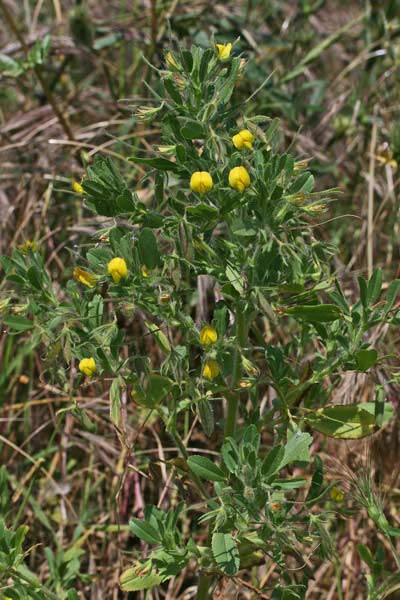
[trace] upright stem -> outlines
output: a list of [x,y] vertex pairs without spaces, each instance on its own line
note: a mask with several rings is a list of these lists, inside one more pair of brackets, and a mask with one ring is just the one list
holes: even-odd
[[235,432],[240,394],[235,390],[240,379],[241,371],[241,348],[246,345],[246,327],[244,315],[242,308],[239,303],[236,310],[236,346],[234,360],[232,383],[232,391],[225,394],[228,403],[227,408],[227,415],[225,425],[225,437],[233,437]]
[[208,600],[210,596],[209,595],[209,591],[211,583],[211,577],[205,574],[206,573],[201,573],[199,577],[198,587],[196,596],[196,600]]
[[[169,432],[172,436],[183,458],[187,460],[189,456],[186,448],[184,444],[176,430],[174,425],[174,427],[169,429]],[[209,495],[202,482],[198,476],[195,473],[191,472],[191,478],[193,482],[196,486],[200,493],[205,499],[209,497]],[[161,418],[165,421],[162,414],[159,412]]]

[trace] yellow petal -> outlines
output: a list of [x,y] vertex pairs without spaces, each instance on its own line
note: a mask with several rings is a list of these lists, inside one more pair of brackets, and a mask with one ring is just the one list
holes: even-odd
[[76,267],[73,272],[73,276],[77,281],[86,286],[90,288],[92,288],[96,285],[98,278],[97,276],[93,274],[88,272],[80,267]]
[[91,358],[85,358],[80,361],[79,366],[79,370],[83,373],[89,377],[91,377],[96,371],[96,365],[95,361],[93,357],[89,357]]
[[220,371],[218,363],[215,360],[211,359],[207,359],[204,365],[202,373],[205,378],[211,381],[218,377]]
[[219,60],[223,62],[229,60],[232,48],[232,43],[229,43],[225,44],[216,44],[218,55]]
[[126,278],[128,274],[128,270],[126,262],[123,258],[119,257],[115,257],[108,263],[107,268],[109,274],[112,278],[115,283],[119,283],[121,280]]
[[210,191],[213,187],[213,181],[211,176],[209,172],[203,171],[199,171],[193,173],[190,180],[190,186],[192,191],[200,193],[202,195]]
[[248,172],[243,166],[239,166],[232,169],[229,174],[229,184],[232,188],[236,189],[240,192],[243,192],[245,188],[249,187],[251,182],[250,181],[250,177]]
[[205,325],[200,332],[200,343],[204,346],[209,346],[217,342],[218,338],[218,336],[217,332],[212,326],[208,325]]

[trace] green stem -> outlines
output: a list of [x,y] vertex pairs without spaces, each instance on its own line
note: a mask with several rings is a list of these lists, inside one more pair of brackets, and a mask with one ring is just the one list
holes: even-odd
[[225,425],[225,437],[233,437],[235,432],[237,416],[239,401],[239,394],[235,393],[225,393],[227,400],[227,413]]
[[209,592],[211,583],[211,577],[205,574],[206,573],[201,573],[199,577],[198,590],[197,588],[196,600],[207,600],[211,597],[210,596]]
[[233,437],[235,433],[238,409],[240,395],[235,390],[240,379],[241,373],[241,350],[246,344],[246,327],[244,315],[242,308],[239,303],[236,310],[236,346],[234,360],[232,383],[232,391],[225,393],[226,398],[228,403],[227,408],[227,415],[225,425],[225,437]]
[[[173,438],[183,458],[187,461],[189,456],[186,448],[182,440],[176,430],[175,427],[168,429],[166,421],[164,417],[160,411],[158,411],[166,426],[167,430]],[[197,475],[192,472],[190,472],[191,479],[196,486],[200,493],[204,498],[209,498],[209,495],[202,482]]]

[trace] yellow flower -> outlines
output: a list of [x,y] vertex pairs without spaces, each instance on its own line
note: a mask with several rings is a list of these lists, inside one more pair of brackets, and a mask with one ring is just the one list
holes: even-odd
[[80,361],[79,366],[79,370],[87,376],[90,377],[96,372],[96,365],[95,361],[93,357],[89,357],[91,358],[85,358]]
[[159,302],[162,304],[169,304],[169,303],[171,299],[171,295],[168,293],[163,293],[159,295]]
[[23,243],[25,244],[18,245],[17,248],[21,251],[25,253],[28,252],[29,248],[33,252],[37,251],[38,247],[38,246],[37,242],[36,242],[28,240]]
[[76,181],[73,181],[72,186],[73,190],[78,194],[84,194],[84,190],[81,184]]
[[213,181],[211,176],[209,172],[203,171],[199,171],[193,173],[190,180],[190,186],[193,192],[197,192],[203,195],[208,192],[213,188]]
[[109,275],[110,275],[115,283],[119,283],[122,279],[126,278],[128,274],[128,270],[126,262],[123,258],[119,257],[115,257],[108,263],[107,267]]
[[165,60],[168,67],[173,70],[179,70],[179,66],[175,59],[173,55],[170,51],[168,51],[165,56]]
[[232,188],[236,189],[240,192],[243,192],[245,188],[250,187],[250,177],[248,171],[243,166],[239,166],[232,169],[229,174],[229,184]]
[[217,331],[211,326],[210,325],[206,325],[201,329],[200,334],[200,341],[201,345],[205,346],[209,346],[217,342],[218,336]]
[[232,43],[229,43],[225,44],[216,44],[216,46],[218,53],[218,57],[220,61],[225,62],[229,60],[232,48]]
[[240,150],[244,148],[248,149],[252,149],[252,144],[254,140],[254,136],[248,129],[244,129],[232,137],[232,141],[235,147]]
[[202,373],[203,377],[211,381],[218,377],[220,371],[218,363],[215,360],[211,359],[207,359],[204,365]]
[[342,491],[339,487],[335,486],[331,488],[329,493],[330,497],[334,502],[339,503],[343,502],[345,496],[343,491]]
[[96,285],[98,278],[97,276],[93,274],[88,272],[80,267],[76,267],[73,272],[73,276],[77,281],[90,288],[92,288]]
[[144,278],[150,277],[149,276],[149,271],[148,269],[144,264],[141,268],[141,273]]

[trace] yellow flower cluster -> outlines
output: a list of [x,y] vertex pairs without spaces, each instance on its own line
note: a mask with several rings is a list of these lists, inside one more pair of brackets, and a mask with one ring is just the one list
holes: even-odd
[[[237,190],[241,193],[251,185],[250,174],[244,166],[237,166],[230,170],[228,178],[229,184],[232,188]],[[203,195],[209,192],[213,189],[214,183],[211,174],[206,171],[196,171],[191,176],[190,183],[190,187],[193,191]],[[233,136],[232,139],[233,145],[239,150],[245,149],[250,150],[253,148],[254,136],[248,129],[243,129]]]

